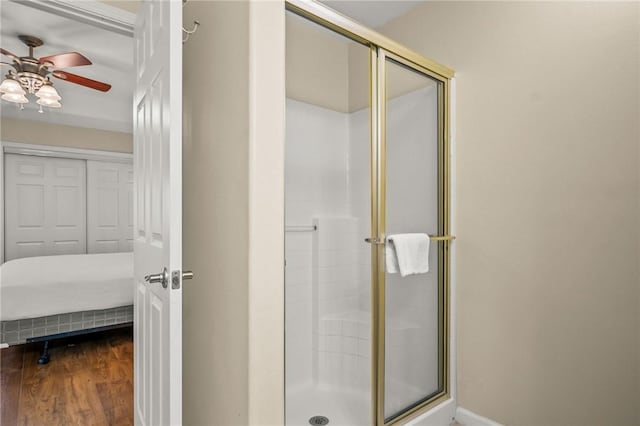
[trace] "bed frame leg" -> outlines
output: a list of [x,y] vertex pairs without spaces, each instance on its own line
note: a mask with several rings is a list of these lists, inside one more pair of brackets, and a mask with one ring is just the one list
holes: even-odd
[[49,342],[48,340],[44,342],[43,352],[38,360],[38,365],[43,365],[48,363],[50,359],[49,352]]

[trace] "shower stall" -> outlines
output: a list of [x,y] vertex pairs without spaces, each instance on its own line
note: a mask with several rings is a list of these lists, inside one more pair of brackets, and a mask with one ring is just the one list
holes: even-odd
[[[448,100],[452,70],[425,58],[319,4],[294,0],[287,2],[286,31],[286,66],[287,74],[285,187],[285,322],[286,422],[287,426],[317,424],[356,426],[400,424],[449,397],[449,246],[454,237],[450,235]],[[430,235],[429,272],[403,277],[386,271],[385,252],[391,234],[424,233]]]

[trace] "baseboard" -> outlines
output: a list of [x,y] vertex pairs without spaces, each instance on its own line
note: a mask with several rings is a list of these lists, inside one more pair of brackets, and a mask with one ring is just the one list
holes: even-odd
[[434,407],[418,417],[406,423],[406,426],[448,426],[452,423],[456,408],[454,399],[449,399]]
[[455,418],[457,422],[465,426],[504,426],[499,423],[479,415],[461,407],[457,407],[455,414]]
[[0,349],[8,348],[10,346],[6,343],[0,343]]

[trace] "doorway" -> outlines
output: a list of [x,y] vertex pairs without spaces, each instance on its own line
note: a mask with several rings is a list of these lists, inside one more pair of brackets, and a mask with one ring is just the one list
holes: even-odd
[[[1,245],[0,251],[2,334],[2,364],[3,386],[2,417],[5,422],[121,424],[133,424],[133,291],[133,169],[131,108],[133,92],[133,13],[95,3],[6,2],[1,8],[2,14],[3,81],[19,82],[17,96],[2,96],[2,135],[0,143]],[[24,75],[38,63],[38,74]],[[50,99],[43,90],[48,87]]]

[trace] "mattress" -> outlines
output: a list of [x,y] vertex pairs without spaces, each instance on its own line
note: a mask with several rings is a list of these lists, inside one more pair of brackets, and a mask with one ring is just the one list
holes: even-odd
[[0,320],[7,321],[83,311],[112,308],[133,304],[134,287],[133,262],[133,253],[91,254],[32,257],[12,260],[0,265]]

